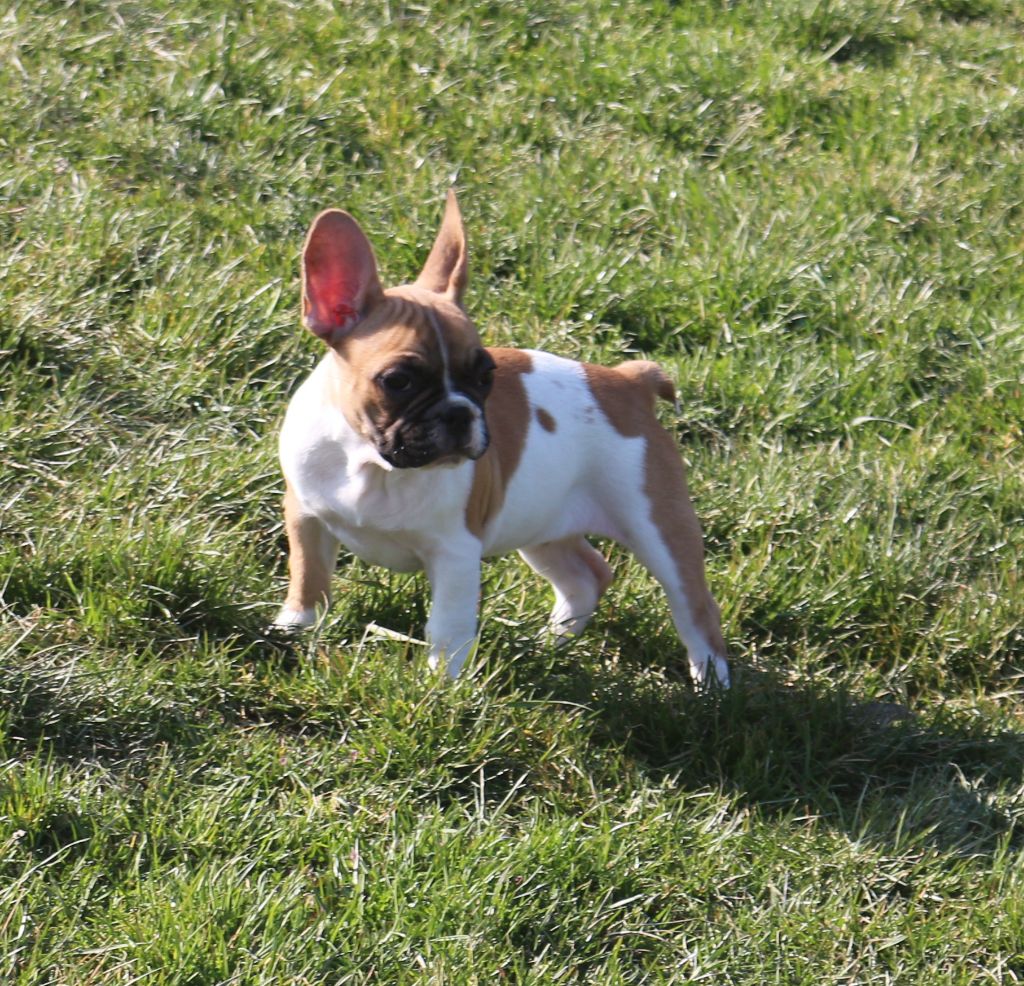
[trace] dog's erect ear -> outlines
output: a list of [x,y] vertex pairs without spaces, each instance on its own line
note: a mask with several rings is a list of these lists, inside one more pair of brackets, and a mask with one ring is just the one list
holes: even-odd
[[309,329],[329,344],[353,328],[357,323],[382,296],[375,257],[369,242],[359,225],[348,213],[337,209],[330,209],[321,213],[314,221],[307,236],[302,259],[302,301],[304,322]]
[[461,215],[454,189],[449,189],[445,211],[440,230],[422,271],[415,283],[434,292],[447,295],[460,305],[468,276],[468,261],[466,241]]

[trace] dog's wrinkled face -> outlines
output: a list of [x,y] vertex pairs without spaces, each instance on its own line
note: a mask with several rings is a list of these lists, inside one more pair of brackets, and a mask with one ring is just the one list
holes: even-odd
[[348,395],[340,395],[351,424],[375,447],[383,459],[396,468],[412,468],[481,457],[489,442],[483,405],[493,383],[494,361],[480,343],[475,327],[459,306],[413,286],[388,290],[361,325],[334,346],[342,360]]
[[482,408],[491,386],[495,362],[480,343],[477,330],[460,305],[468,274],[465,236],[455,194],[450,191],[441,228],[421,274],[414,283],[384,291],[380,284],[373,250],[358,223],[348,213],[331,209],[320,214],[312,224],[303,253],[303,314],[306,325],[332,348],[338,360],[336,401],[351,425],[395,468],[412,468],[478,458],[486,451],[489,439]]

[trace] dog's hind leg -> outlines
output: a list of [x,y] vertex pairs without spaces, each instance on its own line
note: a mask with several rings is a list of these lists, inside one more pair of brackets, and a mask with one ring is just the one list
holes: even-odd
[[574,536],[560,540],[542,543],[520,550],[520,555],[532,569],[550,582],[554,591],[555,603],[550,616],[549,631],[556,640],[563,641],[582,632],[593,615],[600,598],[612,580],[612,573],[603,556],[583,536]]
[[676,630],[687,650],[692,675],[699,685],[714,680],[724,687],[730,683],[718,606],[708,588],[705,575],[703,539],[700,524],[688,493],[685,467],[669,434],[659,430],[648,437],[645,484],[641,492],[648,509],[624,511],[620,507],[615,511],[622,541],[661,584],[666,594]]
[[636,525],[623,542],[661,584],[667,597],[675,627],[687,650],[692,675],[699,685],[713,679],[723,686],[729,686],[729,673],[721,630],[719,609],[706,584],[703,568],[703,554],[700,538],[690,539],[683,533],[687,526],[673,524],[681,542],[690,545],[680,551],[679,542],[669,548],[657,530],[642,530],[642,525]]

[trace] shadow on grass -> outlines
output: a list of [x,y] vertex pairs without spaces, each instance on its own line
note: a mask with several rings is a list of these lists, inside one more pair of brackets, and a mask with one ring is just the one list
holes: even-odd
[[[166,664],[179,660],[183,651],[202,649],[203,639],[179,639],[176,646],[155,642],[143,654],[126,652],[114,668],[108,655],[100,658],[62,646],[46,647],[24,657],[0,664],[0,740],[6,743],[8,755],[18,750],[35,755],[44,750],[47,759],[97,763],[145,773],[145,763],[161,748],[195,748],[216,729],[245,715],[246,697],[225,686],[212,686],[199,695],[199,677],[207,669],[196,666],[177,674],[166,674]],[[216,641],[217,649],[235,651],[243,662],[275,665],[287,672],[298,666],[297,641],[284,634],[237,630],[232,636]]]
[[[862,701],[828,680],[789,682],[776,672],[738,668],[733,689],[700,694],[691,687],[682,669],[666,669],[656,658],[600,665],[565,651],[555,654],[529,643],[521,629],[503,632],[492,625],[485,630],[499,665],[479,698],[509,690],[539,703],[569,702],[587,709],[588,742],[620,751],[629,763],[655,778],[672,777],[685,788],[719,788],[758,812],[813,816],[852,835],[889,846],[911,837],[947,851],[990,855],[1007,841],[1022,843],[1006,793],[1024,787],[1024,736],[940,711],[916,718],[900,706]],[[352,694],[331,691],[311,709],[309,685],[298,671],[307,657],[310,637],[264,630],[265,612],[181,597],[182,612],[160,624],[150,650],[125,656],[120,668],[83,650],[80,662],[61,646],[43,646],[0,669],[0,732],[20,750],[73,761],[103,761],[144,777],[147,762],[158,749],[196,750],[223,729],[258,724],[285,733],[333,737],[353,725],[347,707]],[[430,773],[430,796],[456,800],[470,796],[482,756],[495,782],[530,772],[529,743],[509,724],[500,743],[468,744],[477,710],[465,696],[457,700],[466,721],[444,742],[475,746],[469,758]],[[383,608],[373,613],[384,625],[401,626],[420,615],[420,592],[381,586]],[[392,706],[385,684],[365,694],[388,729],[403,733],[417,726],[394,718],[409,696]],[[342,621],[354,628],[366,621],[362,605],[343,610]],[[420,770],[415,748],[396,760],[396,770]],[[621,785],[620,774],[602,781],[598,769],[597,784]],[[352,597],[364,600],[366,586]]]
[[1015,845],[1024,844],[1024,836],[1010,811],[999,805],[999,790],[1018,791],[1024,784],[1024,735],[940,711],[925,719],[894,703],[864,702],[828,681],[791,683],[772,672],[738,668],[733,688],[698,694],[682,673],[672,678],[634,665],[592,671],[580,667],[550,676],[539,687],[551,698],[582,703],[594,711],[595,739],[613,744],[651,775],[675,777],[683,787],[719,787],[755,810],[811,816],[840,827],[852,836],[891,844],[894,839],[918,838],[946,851],[989,855],[1008,839]]
[[[46,750],[48,756],[63,760],[129,765],[144,762],[153,749],[166,745],[184,750],[199,745],[217,729],[259,721],[285,731],[330,731],[330,722],[311,723],[309,713],[287,687],[275,690],[270,682],[277,676],[289,677],[306,659],[312,636],[268,627],[276,606],[239,604],[229,587],[189,574],[169,584],[146,583],[141,600],[133,600],[133,611],[122,613],[109,606],[102,610],[102,623],[86,630],[81,624],[81,602],[66,591],[49,598],[46,608],[29,604],[47,597],[39,587],[8,586],[1,604],[26,627],[23,637],[12,646],[10,660],[0,661],[0,735],[22,751]],[[359,570],[347,583],[339,580],[335,612],[346,626],[361,628],[373,617],[391,627],[422,627],[425,617],[421,592],[405,577],[386,573],[379,580]]]

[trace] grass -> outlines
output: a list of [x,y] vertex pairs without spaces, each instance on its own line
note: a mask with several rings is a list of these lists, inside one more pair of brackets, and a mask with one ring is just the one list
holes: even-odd
[[[1024,368],[1021,151],[1024,9],[1017,0],[774,0],[770,3],[343,4],[12,0],[0,18],[0,919],[0,979],[13,984],[160,983],[1009,983],[1023,980],[1024,625]],[[659,359],[680,385],[675,427],[688,460],[736,674],[728,694],[694,694],[658,589],[629,558],[612,556],[617,578],[591,631],[564,653],[535,642],[549,605],[544,588],[514,559],[487,567],[480,664],[453,686],[430,677],[418,646],[366,634],[367,622],[421,636],[424,582],[343,560],[329,621],[297,644],[263,632],[285,585],[275,434],[288,396],[320,351],[297,321],[297,256],[308,220],[325,205],[349,207],[367,227],[388,283],[408,279],[426,255],[451,178],[457,179],[473,252],[469,305],[488,340],[607,362],[635,352]]]

